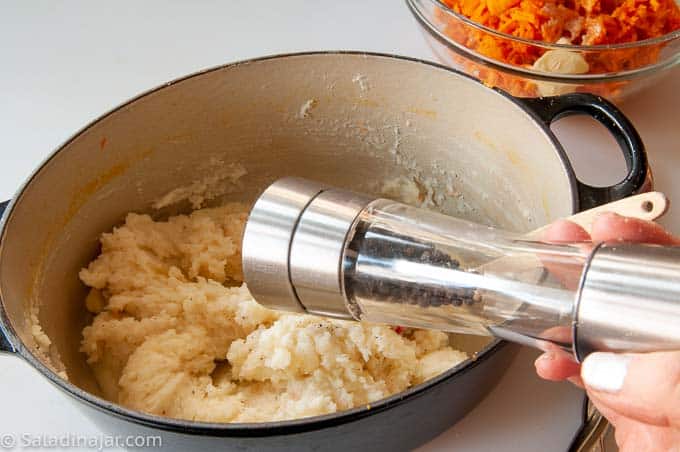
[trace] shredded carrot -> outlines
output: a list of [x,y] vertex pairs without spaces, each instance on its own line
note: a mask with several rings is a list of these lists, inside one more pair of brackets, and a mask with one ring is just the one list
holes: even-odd
[[[664,35],[680,28],[680,9],[674,0],[441,0],[451,9],[485,26],[516,37],[549,43],[570,43],[576,45],[603,45],[633,42]],[[538,46],[516,42],[471,27],[439,10],[437,16],[444,28],[444,32],[452,39],[481,54],[499,61],[525,67],[530,66],[547,51]],[[629,49],[611,49],[582,53],[589,66],[588,73],[603,73],[634,69],[656,62],[663,45],[648,45]],[[488,85],[502,87],[517,95],[536,95],[536,87],[522,78],[493,70],[455,55],[456,59]]]

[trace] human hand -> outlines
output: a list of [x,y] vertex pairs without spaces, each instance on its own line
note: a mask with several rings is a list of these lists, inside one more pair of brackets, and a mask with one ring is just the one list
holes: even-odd
[[[616,430],[616,441],[621,451],[680,451],[680,351],[639,354],[594,353],[588,356],[581,365],[574,362],[569,354],[560,350],[550,350],[539,357],[535,363],[537,374],[547,380],[568,380],[585,389],[598,410],[609,420]],[[591,236],[578,225],[565,221],[556,222],[546,232],[545,239],[554,242],[570,242],[591,240],[595,242],[638,242],[665,245],[680,245],[680,239],[674,237],[657,224],[614,214],[603,214],[594,221]]]

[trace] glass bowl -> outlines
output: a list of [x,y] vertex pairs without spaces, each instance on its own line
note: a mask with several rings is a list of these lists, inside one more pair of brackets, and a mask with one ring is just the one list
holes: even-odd
[[[680,29],[659,37],[624,44],[582,46],[578,45],[550,43],[520,38],[489,28],[453,11],[439,0],[406,0],[434,52],[441,61],[479,79],[488,86],[500,88],[518,97],[533,97],[557,95],[572,92],[587,92],[603,96],[615,101],[620,100],[656,83],[661,78],[671,72],[671,68],[680,64]],[[547,58],[562,60],[560,64],[573,64],[580,73],[559,73],[536,69],[541,63],[530,65],[515,64],[500,60],[497,49],[508,48],[537,59],[541,58],[546,68],[554,67]]]

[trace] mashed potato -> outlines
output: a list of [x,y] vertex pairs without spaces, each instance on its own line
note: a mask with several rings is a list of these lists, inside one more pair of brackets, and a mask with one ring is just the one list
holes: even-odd
[[325,319],[307,315],[276,313],[255,303],[243,282],[240,267],[240,240],[246,216],[244,205],[232,204],[218,208],[198,210],[188,216],[176,216],[160,223],[146,215],[128,214],[125,224],[101,236],[102,253],[79,274],[83,282],[92,288],[86,300],[87,309],[96,314],[91,324],[83,330],[82,348],[106,398],[134,409],[168,417],[217,422],[252,422],[282,420],[330,413],[373,402],[431,378],[465,359],[466,355],[449,347],[448,336],[440,332],[409,330],[399,335],[393,328],[382,325]]

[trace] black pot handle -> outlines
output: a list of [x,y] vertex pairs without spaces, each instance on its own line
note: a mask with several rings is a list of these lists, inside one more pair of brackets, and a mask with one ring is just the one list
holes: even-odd
[[[5,332],[1,322],[0,323],[0,352],[15,352],[15,348],[9,340]],[[8,205],[10,201],[0,202],[0,218]]]
[[625,178],[615,185],[604,187],[595,187],[578,181],[579,210],[585,210],[647,190],[651,189],[651,173],[649,169],[643,142],[632,124],[616,106],[601,97],[586,93],[572,93],[554,97],[532,98],[518,99],[527,106],[547,125],[565,116],[579,114],[589,115],[607,128],[616,140],[624,155],[628,172]]

